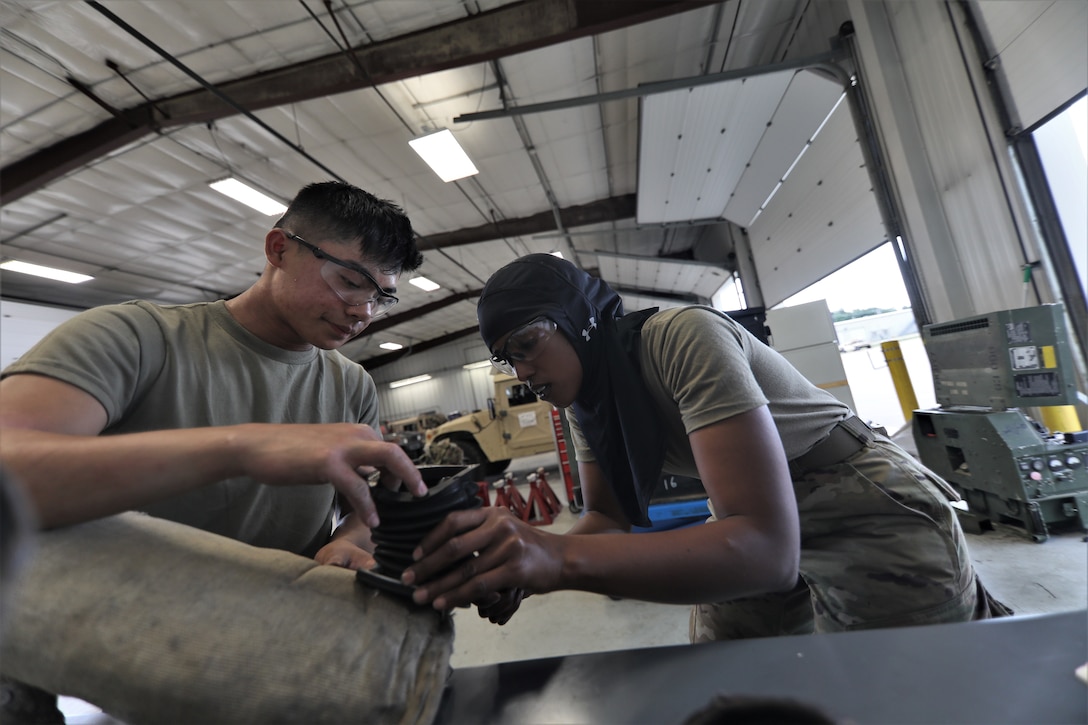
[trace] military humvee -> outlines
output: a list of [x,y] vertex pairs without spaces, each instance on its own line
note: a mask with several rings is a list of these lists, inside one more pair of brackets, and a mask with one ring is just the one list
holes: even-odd
[[463,465],[479,464],[486,474],[496,474],[504,471],[512,459],[556,450],[555,428],[552,417],[553,406],[538,399],[525,384],[511,376],[495,371],[493,375],[494,396],[488,400],[488,409],[455,418],[427,432],[427,448],[444,441],[459,448],[463,454]]
[[420,459],[424,453],[426,441],[426,432],[440,425],[446,421],[445,417],[434,411],[427,411],[414,416],[386,423],[384,437],[386,441],[397,443],[413,461]]

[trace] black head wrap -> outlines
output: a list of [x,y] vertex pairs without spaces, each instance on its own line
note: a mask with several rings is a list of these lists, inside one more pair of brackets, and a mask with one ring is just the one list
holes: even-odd
[[656,309],[642,311],[624,316],[621,297],[602,280],[591,276],[566,260],[547,254],[531,254],[506,265],[489,278],[480,296],[477,309],[481,335],[489,350],[505,334],[543,315],[553,320],[575,349],[583,368],[582,384],[573,407],[585,437],[629,520],[635,525],[648,526],[647,510],[650,497],[659,481],[664,458],[664,440],[657,430],[657,416],[639,371],[639,340],[643,323]]

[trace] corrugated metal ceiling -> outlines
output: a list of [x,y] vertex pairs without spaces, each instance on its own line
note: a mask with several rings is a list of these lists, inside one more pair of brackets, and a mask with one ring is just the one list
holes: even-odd
[[[706,301],[733,272],[729,262],[694,259],[705,225],[657,222],[745,218],[764,201],[759,196],[793,152],[774,140],[774,158],[742,173],[759,190],[736,196],[737,214],[692,205],[688,189],[678,190],[689,211],[643,223],[641,209],[663,200],[664,183],[639,178],[639,148],[653,148],[657,126],[639,115],[639,88],[824,54],[846,11],[842,2],[779,1],[770,3],[567,0],[330,0],[59,2],[0,1],[0,138],[4,159],[0,177],[0,255],[90,274],[95,280],[74,287],[3,271],[0,282],[4,298],[80,308],[138,297],[169,303],[231,296],[248,286],[264,266],[261,240],[272,221],[210,190],[206,183],[233,173],[286,203],[303,184],[338,177],[400,203],[411,217],[427,259],[420,273],[443,286],[431,294],[403,284],[402,304],[344,352],[379,365],[385,340],[412,344],[416,350],[475,331],[475,296],[491,272],[519,255],[556,250],[623,290],[632,308],[684,299]],[[479,175],[448,184],[441,182],[408,147],[409,138],[449,127],[480,169]],[[724,166],[751,163],[769,118],[767,109],[790,109],[788,89],[828,83],[819,75],[789,71],[760,105],[747,100],[727,106],[733,128],[759,127],[746,151]],[[793,109],[778,127],[801,139],[820,112],[800,116]],[[521,114],[517,109],[573,99],[570,106]],[[662,94],[661,122],[676,119]],[[498,118],[468,120],[481,111],[500,111]]]

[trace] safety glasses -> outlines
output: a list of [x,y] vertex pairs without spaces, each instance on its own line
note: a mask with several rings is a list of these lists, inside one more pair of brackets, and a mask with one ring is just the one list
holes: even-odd
[[510,375],[516,375],[515,364],[519,362],[529,362],[539,356],[548,342],[554,335],[557,329],[556,323],[551,319],[544,317],[539,317],[518,328],[509,335],[501,350],[490,357],[492,365],[499,370]]
[[370,318],[377,318],[389,312],[399,301],[397,297],[383,290],[379,284],[367,271],[357,264],[341,260],[287,230],[282,230],[285,235],[311,251],[317,259],[326,261],[321,268],[320,273],[324,281],[341,300],[352,306],[368,306]]

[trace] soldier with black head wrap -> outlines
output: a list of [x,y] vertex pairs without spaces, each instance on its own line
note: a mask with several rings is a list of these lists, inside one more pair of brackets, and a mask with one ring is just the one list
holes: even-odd
[[[992,599],[975,574],[951,501],[958,497],[947,484],[883,435],[860,421],[848,407],[804,378],[791,364],[722,312],[703,306],[624,313],[620,297],[602,281],[557,257],[537,253],[518,259],[492,275],[477,304],[480,330],[496,365],[523,379],[539,397],[567,411],[587,512],[565,536],[538,531],[499,508],[456,512],[421,543],[420,560],[406,571],[404,581],[417,584],[416,601],[442,609],[482,601],[481,614],[506,622],[523,594],[575,588],[619,597],[692,604],[692,641],[963,621],[1007,614],[1007,608]],[[629,535],[632,525],[649,526],[648,500],[663,473],[700,478],[709,498],[712,518],[700,526]],[[479,552],[465,567],[428,580],[467,551]]]

